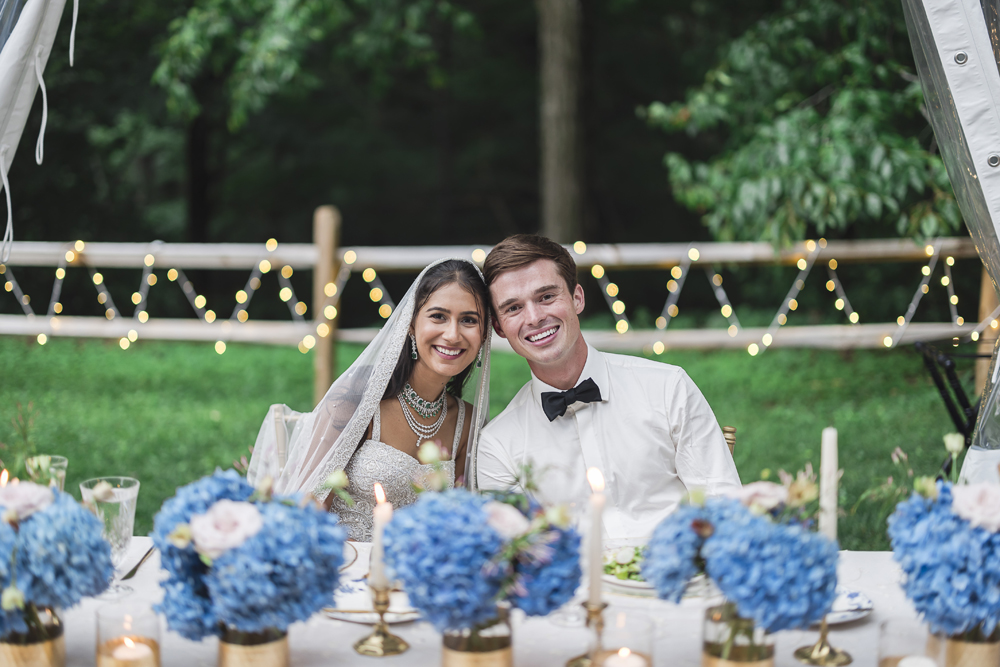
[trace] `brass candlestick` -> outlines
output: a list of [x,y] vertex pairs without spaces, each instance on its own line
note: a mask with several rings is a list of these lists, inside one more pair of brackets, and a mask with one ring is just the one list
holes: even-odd
[[400,654],[408,650],[409,646],[403,639],[390,633],[384,617],[389,608],[390,588],[372,588],[374,609],[379,615],[379,620],[376,624],[371,634],[357,641],[354,645],[354,649],[360,654],[373,657],[382,657]]
[[816,644],[799,648],[794,653],[795,658],[804,664],[822,667],[838,667],[851,664],[853,659],[846,651],[831,646],[827,639],[829,628],[824,614],[820,629],[820,637]]
[[593,627],[594,635],[592,644],[587,652],[571,659],[566,663],[566,667],[591,667],[594,655],[601,649],[602,643],[603,621],[603,612],[607,607],[609,603],[601,603],[595,606],[586,602],[581,604],[587,612],[586,627]]

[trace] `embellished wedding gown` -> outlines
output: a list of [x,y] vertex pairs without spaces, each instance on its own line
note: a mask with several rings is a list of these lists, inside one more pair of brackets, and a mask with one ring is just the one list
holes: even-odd
[[[372,540],[374,506],[376,502],[373,489],[376,482],[381,483],[389,501],[397,509],[416,502],[418,496],[411,486],[413,482],[419,483],[429,474],[433,472],[433,466],[423,464],[408,454],[380,441],[380,409],[375,409],[373,420],[372,437],[364,441],[357,449],[344,469],[349,481],[347,491],[356,503],[350,508],[338,497],[334,497],[330,510],[339,514],[341,524],[348,529],[349,539],[361,542],[368,542]],[[448,477],[447,488],[453,488],[455,479],[455,456],[460,444],[463,430],[465,413],[465,401],[458,400],[458,413],[454,441],[451,448],[451,460],[441,462]]]

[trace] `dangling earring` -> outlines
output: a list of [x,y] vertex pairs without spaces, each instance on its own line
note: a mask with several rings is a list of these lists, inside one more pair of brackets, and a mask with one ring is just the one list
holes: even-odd
[[476,367],[481,369],[482,363],[482,359],[483,349],[484,348],[480,347],[477,357]]
[[414,334],[409,334],[411,341],[411,359],[415,361],[418,357],[416,340]]

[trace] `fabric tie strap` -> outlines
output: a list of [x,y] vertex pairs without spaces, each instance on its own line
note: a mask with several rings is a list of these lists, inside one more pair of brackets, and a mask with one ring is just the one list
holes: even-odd
[[558,417],[564,415],[568,406],[576,402],[596,402],[602,400],[600,389],[592,378],[588,378],[574,388],[559,392],[543,392],[541,396],[542,408],[549,421],[553,421]]

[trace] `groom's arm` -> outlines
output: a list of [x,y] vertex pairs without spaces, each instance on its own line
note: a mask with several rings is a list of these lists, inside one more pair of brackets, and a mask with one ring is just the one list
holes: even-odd
[[684,371],[680,370],[680,377],[667,397],[667,412],[671,427],[671,434],[676,445],[676,468],[680,479],[687,489],[701,488],[710,496],[741,488],[741,483],[734,461],[717,420],[709,404],[695,383]]
[[517,484],[517,472],[509,454],[500,441],[487,429],[482,432],[478,446],[477,467],[477,482],[480,489],[485,490],[505,490]]

